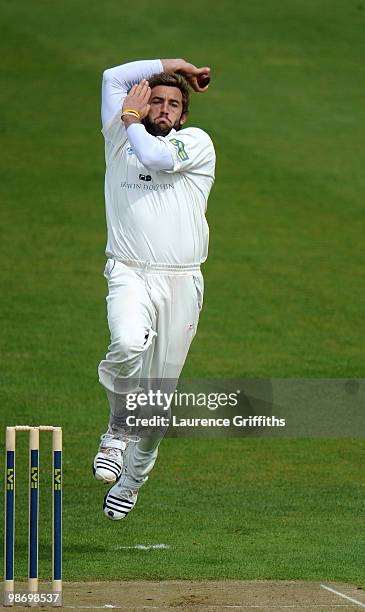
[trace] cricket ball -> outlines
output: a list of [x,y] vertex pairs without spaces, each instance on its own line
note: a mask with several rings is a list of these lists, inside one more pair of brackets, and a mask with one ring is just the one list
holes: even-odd
[[205,75],[198,77],[198,83],[200,88],[203,88],[210,84],[210,77],[208,76],[203,76]]

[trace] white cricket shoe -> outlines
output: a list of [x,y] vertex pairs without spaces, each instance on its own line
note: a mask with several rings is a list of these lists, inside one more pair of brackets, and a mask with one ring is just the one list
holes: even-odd
[[103,507],[104,513],[110,520],[119,520],[125,518],[134,507],[136,503],[139,490],[132,490],[126,482],[127,477],[124,473],[119,480],[109,491],[105,497]]
[[128,443],[119,437],[112,434],[107,433],[102,435],[99,450],[94,459],[93,465],[92,467],[94,475],[97,480],[102,481],[109,484],[117,481],[121,475],[123,467],[123,457],[127,444]]

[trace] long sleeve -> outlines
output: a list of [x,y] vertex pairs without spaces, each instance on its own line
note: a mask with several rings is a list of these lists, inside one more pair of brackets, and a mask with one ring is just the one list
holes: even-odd
[[134,123],[127,128],[127,134],[129,142],[134,151],[135,154],[144,167],[150,170],[172,170],[174,165],[174,160],[167,143],[165,139],[161,137],[155,137],[148,133],[143,124]]
[[159,59],[155,60],[145,60],[132,62],[105,70],[103,74],[102,87],[102,103],[101,110],[103,129],[111,122],[118,110],[122,108],[123,101],[131,87],[143,79],[149,79],[153,75],[163,72],[162,62]]

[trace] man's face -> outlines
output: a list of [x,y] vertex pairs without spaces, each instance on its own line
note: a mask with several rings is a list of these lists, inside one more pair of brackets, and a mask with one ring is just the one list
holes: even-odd
[[183,104],[182,99],[182,94],[179,88],[170,86],[158,85],[152,89],[149,103],[150,109],[148,114],[143,121],[148,132],[155,136],[165,136],[173,129],[179,129],[186,120],[186,115],[182,113]]

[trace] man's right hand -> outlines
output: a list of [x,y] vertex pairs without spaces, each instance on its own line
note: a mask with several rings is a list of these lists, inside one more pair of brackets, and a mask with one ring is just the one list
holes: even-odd
[[187,80],[190,84],[194,91],[199,93],[204,92],[209,88],[209,83],[202,87],[199,83],[199,79],[210,78],[210,72],[211,72],[209,67],[205,67],[197,68],[194,64],[189,63],[182,59],[177,59],[173,60],[161,60],[163,66],[164,72],[170,73],[175,72],[182,74]]

